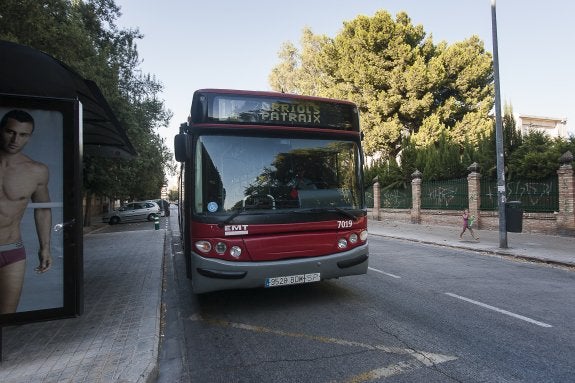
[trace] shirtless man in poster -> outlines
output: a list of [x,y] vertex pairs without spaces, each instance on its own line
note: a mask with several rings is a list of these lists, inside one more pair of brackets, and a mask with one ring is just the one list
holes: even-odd
[[[49,173],[47,166],[30,158],[21,152],[34,131],[34,121],[31,115],[21,110],[13,110],[6,113],[0,121],[0,314],[16,313],[22,289],[26,267],[26,256],[19,227],[29,201],[36,203],[43,203],[50,202],[48,187]],[[50,251],[51,209],[41,207],[34,210],[34,217],[39,243],[39,266],[35,269],[39,273],[44,273],[50,269],[52,261]]]

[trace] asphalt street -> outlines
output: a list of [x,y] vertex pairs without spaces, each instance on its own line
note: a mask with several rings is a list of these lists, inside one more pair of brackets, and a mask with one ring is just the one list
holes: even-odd
[[369,274],[294,287],[217,292],[195,297],[184,275],[175,216],[164,218],[158,231],[151,222],[99,227],[84,236],[85,312],[82,317],[2,328],[3,361],[0,365],[1,383],[42,382],[256,382],[273,380],[279,382],[323,381],[338,382],[443,382],[448,381],[481,382],[572,382],[572,360],[575,353],[573,250],[574,238],[525,233],[510,234],[508,249],[498,248],[497,232],[479,231],[480,242],[458,238],[457,228],[382,221],[369,223],[371,253]]
[[159,381],[244,382],[274,381],[279,382],[381,382],[391,380],[395,382],[506,382],[570,382],[575,328],[569,319],[575,314],[575,276],[571,270],[489,253],[374,235],[370,240],[370,269],[367,276],[350,277],[302,286],[268,289],[217,292],[194,297],[175,246],[172,274],[167,286],[177,290],[177,298],[166,309],[174,321],[166,327],[166,360],[160,360]]

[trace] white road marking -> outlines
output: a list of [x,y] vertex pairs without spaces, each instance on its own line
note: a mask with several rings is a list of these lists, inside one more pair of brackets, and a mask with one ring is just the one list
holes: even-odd
[[382,271],[371,267],[368,267],[369,270],[386,275],[397,279],[400,279],[401,277],[396,275],[385,272]]
[[542,322],[505,310],[474,300],[461,296],[451,293],[445,293],[446,295],[468,302],[488,309],[510,316],[531,323],[535,324],[542,327],[553,327],[552,325]]
[[194,321],[199,321],[216,326],[227,327],[260,333],[272,334],[287,337],[300,338],[324,343],[363,348],[368,350],[381,351],[388,353],[402,355],[406,355],[413,358],[413,360],[404,361],[393,365],[369,371],[355,376],[345,381],[347,383],[360,383],[398,374],[426,366],[429,367],[442,363],[458,359],[457,357],[405,348],[395,347],[391,347],[383,345],[373,345],[365,343],[335,338],[283,331],[266,327],[228,321],[211,318],[206,318],[199,314],[194,314],[187,319]]

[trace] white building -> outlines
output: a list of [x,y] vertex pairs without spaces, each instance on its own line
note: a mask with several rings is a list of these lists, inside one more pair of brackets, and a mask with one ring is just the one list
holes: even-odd
[[524,135],[532,131],[537,131],[542,132],[553,138],[559,137],[565,139],[569,138],[569,133],[566,118],[556,118],[537,116],[523,115],[519,115],[517,129],[520,130],[522,135]]

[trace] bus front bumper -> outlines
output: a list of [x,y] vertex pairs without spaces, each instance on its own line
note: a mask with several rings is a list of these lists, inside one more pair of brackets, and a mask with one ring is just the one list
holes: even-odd
[[313,275],[319,274],[319,279],[323,280],[345,276],[366,274],[368,267],[368,245],[364,244],[349,251],[321,257],[303,258],[275,261],[261,262],[235,262],[203,257],[192,251],[192,283],[194,293],[203,293],[221,290],[266,287],[269,283],[270,278]]

